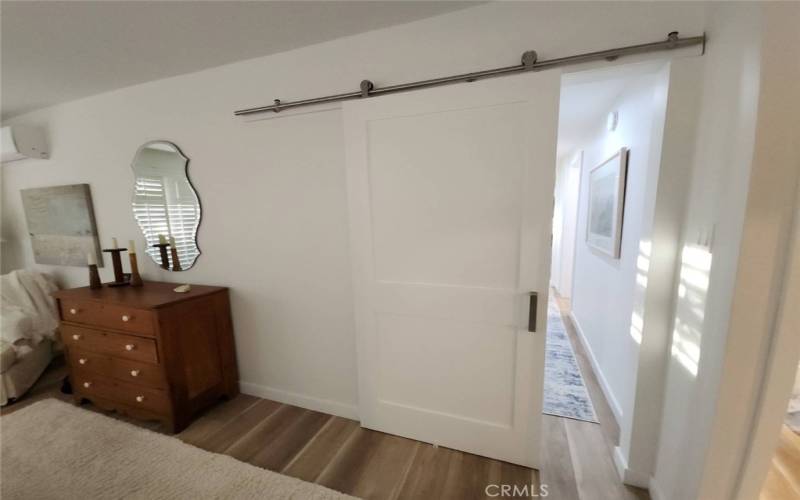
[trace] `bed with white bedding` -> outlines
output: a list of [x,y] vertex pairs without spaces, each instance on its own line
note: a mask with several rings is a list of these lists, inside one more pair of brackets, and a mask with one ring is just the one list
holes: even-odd
[[53,279],[48,275],[33,271],[19,270],[0,276],[0,405],[5,405],[10,400],[20,397],[32,386],[51,361],[55,353],[60,350],[57,340],[58,317],[55,302],[51,294],[58,289]]

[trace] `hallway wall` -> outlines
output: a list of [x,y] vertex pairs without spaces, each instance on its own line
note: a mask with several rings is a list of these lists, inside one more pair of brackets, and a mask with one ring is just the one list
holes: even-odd
[[561,297],[571,298],[574,272],[574,254],[577,237],[577,219],[582,159],[582,152],[576,152],[561,160],[557,167],[555,193],[555,201],[553,223],[553,242],[551,272],[551,283]]
[[[639,248],[644,225],[652,214],[647,208],[645,197],[649,183],[657,182],[658,165],[652,165],[651,150],[656,117],[663,115],[663,104],[656,99],[657,74],[650,73],[639,77],[628,84],[609,110],[618,110],[620,123],[615,131],[607,131],[604,119],[583,145],[584,156],[580,187],[572,301],[572,317],[587,348],[607,398],[622,429],[629,427],[634,404],[639,351],[641,340],[641,318],[634,315],[634,292],[638,280],[646,279],[646,268],[642,271],[645,248]],[[614,259],[589,247],[586,242],[587,213],[588,209],[589,172],[622,147],[629,148],[628,166],[620,258]]]

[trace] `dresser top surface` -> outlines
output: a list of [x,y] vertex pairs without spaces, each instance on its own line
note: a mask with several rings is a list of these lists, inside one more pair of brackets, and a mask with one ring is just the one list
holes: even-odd
[[120,287],[105,287],[98,289],[92,289],[84,287],[60,290],[53,293],[54,297],[60,299],[103,302],[104,303],[123,304],[129,307],[144,309],[157,308],[203,296],[226,291],[226,287],[198,285],[192,284],[190,292],[178,293],[172,289],[182,284],[161,282],[145,281],[143,286],[139,287],[124,286]]

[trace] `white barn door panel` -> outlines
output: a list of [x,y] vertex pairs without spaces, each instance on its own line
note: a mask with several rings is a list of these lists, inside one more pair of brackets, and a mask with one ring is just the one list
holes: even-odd
[[[362,426],[514,463],[537,467],[539,446],[560,76],[557,71],[547,71],[344,103],[351,241],[354,273],[359,371],[359,410]],[[537,333],[529,332],[529,292],[538,292]]]

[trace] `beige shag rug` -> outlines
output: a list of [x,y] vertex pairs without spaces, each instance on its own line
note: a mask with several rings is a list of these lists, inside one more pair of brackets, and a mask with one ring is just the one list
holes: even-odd
[[253,466],[224,455],[207,452],[171,437],[152,432],[54,399],[47,399],[0,418],[0,496],[3,500],[30,499],[296,499],[343,499],[352,498],[323,487]]

